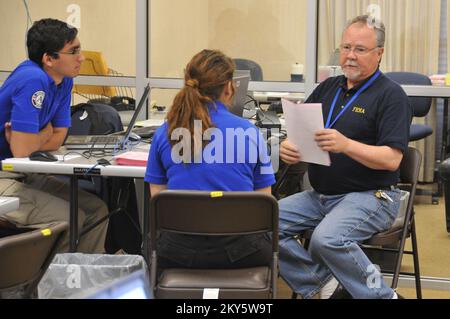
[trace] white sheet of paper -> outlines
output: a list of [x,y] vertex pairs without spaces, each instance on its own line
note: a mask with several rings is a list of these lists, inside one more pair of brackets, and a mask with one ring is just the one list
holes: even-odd
[[282,104],[285,120],[287,135],[290,142],[297,146],[301,154],[303,162],[313,163],[326,166],[330,166],[331,164],[329,153],[322,150],[314,140],[316,132],[324,128],[323,122],[322,105],[309,103],[305,104],[298,104],[282,98]]

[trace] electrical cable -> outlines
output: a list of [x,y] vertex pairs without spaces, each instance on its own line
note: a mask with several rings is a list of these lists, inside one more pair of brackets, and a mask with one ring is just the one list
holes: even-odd
[[255,109],[258,109],[259,107],[259,102],[255,99],[251,95],[247,94],[247,98],[249,98],[249,99],[244,105],[244,109],[249,110],[253,110],[250,108],[246,108],[245,106],[250,103],[253,102],[254,104]]
[[28,52],[28,48],[26,42],[27,44],[27,37],[28,31],[30,27],[33,23],[33,21],[31,17],[30,11],[29,9],[28,0],[23,0],[23,2],[25,9],[27,17],[26,16],[27,22],[26,21],[25,39],[25,52]]
[[33,21],[31,17],[30,11],[29,9],[28,0],[23,0],[23,4],[24,4],[27,16],[27,31],[29,27],[29,25],[33,23]]

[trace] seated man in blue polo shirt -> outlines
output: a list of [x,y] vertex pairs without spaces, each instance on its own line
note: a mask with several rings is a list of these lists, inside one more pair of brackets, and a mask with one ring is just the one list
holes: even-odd
[[[77,29],[69,26],[64,22],[52,19],[44,19],[34,23],[27,35],[27,43],[29,59],[21,63],[11,74],[0,89],[0,159],[15,157],[26,157],[35,151],[53,151],[59,149],[63,143],[71,123],[70,112],[71,92],[73,84],[72,78],[78,75],[84,57],[81,53],[80,41],[77,37]],[[9,222],[19,227],[32,227],[62,220],[69,221],[69,191],[68,186],[52,177],[30,174],[25,176],[24,184],[9,178],[8,173],[2,172],[0,182],[0,195],[20,197],[20,209],[2,216]],[[80,191],[79,205],[80,209],[79,228],[84,229],[108,214],[106,205],[96,196]],[[104,252],[104,242],[108,223],[103,223],[81,238],[79,249],[83,252]],[[67,247],[67,241],[62,245],[62,251]]]
[[[316,133],[316,142],[325,151],[330,152],[331,166],[310,165],[308,173],[313,190],[293,195],[280,201],[280,273],[293,290],[306,298],[311,298],[321,291],[321,298],[348,297],[370,299],[395,299],[399,296],[384,283],[381,275],[358,245],[376,233],[389,229],[396,217],[399,206],[399,190],[396,186],[399,179],[399,167],[403,154],[407,150],[412,111],[406,95],[400,86],[383,75],[378,68],[384,52],[385,28],[381,22],[371,23],[369,16],[360,16],[351,21],[343,33],[340,49],[340,62],[345,75],[325,80],[308,98],[307,103],[322,103],[325,129]],[[301,151],[287,140],[282,143],[280,151],[282,160],[289,164],[301,162]],[[308,252],[298,243],[296,236],[309,229],[314,229]]]

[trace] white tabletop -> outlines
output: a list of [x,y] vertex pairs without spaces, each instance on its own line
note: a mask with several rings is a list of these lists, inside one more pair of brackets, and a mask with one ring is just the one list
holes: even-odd
[[30,173],[59,174],[66,175],[90,175],[109,176],[124,177],[143,178],[145,175],[146,167],[136,166],[130,166],[116,165],[112,157],[105,156],[104,158],[110,161],[112,165],[104,166],[96,164],[99,158],[92,157],[88,160],[80,155],[74,155],[70,154],[66,155],[57,154],[58,161],[54,162],[31,161],[29,158],[12,158],[1,161],[1,167],[3,171]]

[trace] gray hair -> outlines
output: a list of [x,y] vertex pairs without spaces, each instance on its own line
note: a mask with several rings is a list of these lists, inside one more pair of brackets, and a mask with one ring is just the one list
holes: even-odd
[[376,32],[377,42],[377,47],[383,48],[385,44],[385,26],[382,21],[374,17],[367,15],[362,15],[356,17],[348,22],[347,26],[345,30],[347,30],[351,25],[356,24],[367,24],[370,28],[374,28],[375,32]]

